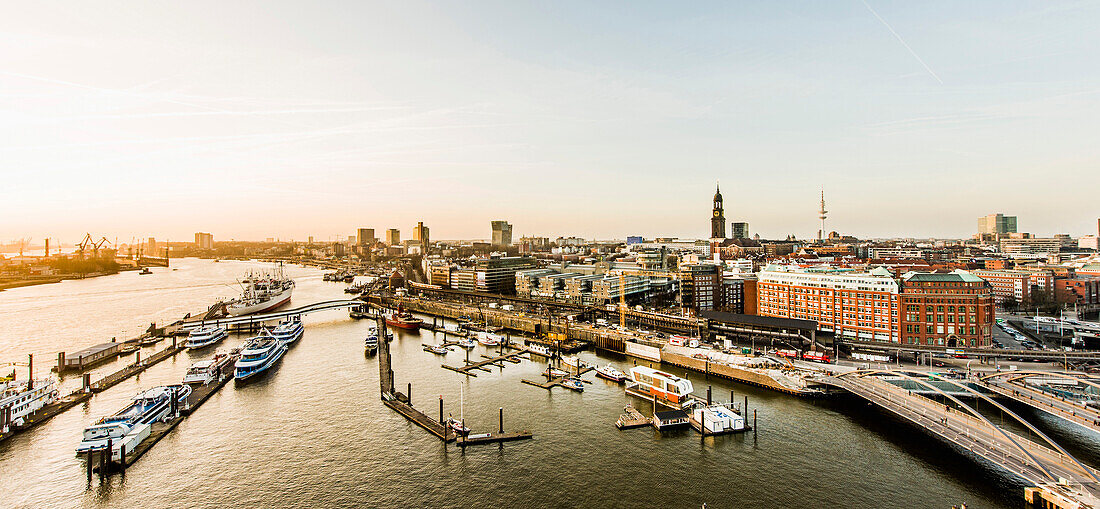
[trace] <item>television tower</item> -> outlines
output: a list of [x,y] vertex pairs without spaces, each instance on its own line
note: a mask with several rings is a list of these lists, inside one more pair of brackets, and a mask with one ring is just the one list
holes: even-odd
[[825,203],[823,189],[821,192],[821,197],[819,213],[819,218],[821,221],[821,225],[820,229],[818,233],[818,241],[819,243],[823,242],[825,226],[825,220],[827,216],[827,211],[825,208]]

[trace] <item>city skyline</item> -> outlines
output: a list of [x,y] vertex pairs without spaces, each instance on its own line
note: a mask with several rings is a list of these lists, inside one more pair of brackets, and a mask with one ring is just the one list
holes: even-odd
[[[1020,230],[1042,235],[1092,233],[1096,210],[1081,210],[1098,182],[1091,134],[1098,125],[1100,72],[1087,65],[1100,47],[1091,22],[1100,9],[1096,4],[1003,2],[959,5],[880,2],[795,6],[705,3],[684,7],[560,4],[454,5],[416,2],[398,10],[382,4],[328,4],[300,12],[290,3],[157,5],[135,13],[121,7],[69,4],[29,5],[0,21],[5,37],[0,40],[0,129],[7,190],[0,206],[2,239],[78,239],[85,232],[123,239],[133,236],[186,240],[199,230],[221,239],[299,238],[349,232],[362,225],[409,230],[419,220],[433,227],[437,238],[488,238],[486,222],[504,217],[523,235],[623,238],[628,235],[707,237],[712,183],[725,182],[726,220],[747,222],[764,237],[816,237],[819,190],[824,188],[829,207],[828,229],[860,237],[966,238],[974,233],[974,217],[1000,212],[1021,217]],[[258,200],[274,200],[261,225],[251,212]],[[230,27],[236,18],[251,19],[247,32]]]

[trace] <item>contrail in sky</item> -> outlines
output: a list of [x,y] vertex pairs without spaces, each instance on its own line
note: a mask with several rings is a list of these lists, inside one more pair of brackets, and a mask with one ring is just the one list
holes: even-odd
[[927,71],[928,73],[942,85],[943,82],[936,74],[923,60],[883,18],[868,4],[866,0],[861,0],[865,6],[873,15],[877,19],[883,24],[912,55]]

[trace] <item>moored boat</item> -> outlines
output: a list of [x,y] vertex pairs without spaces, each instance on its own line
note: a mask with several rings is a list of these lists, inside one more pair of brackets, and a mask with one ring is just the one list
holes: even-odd
[[579,392],[584,390],[582,381],[576,378],[566,378],[560,383],[565,387]]
[[553,357],[553,352],[549,346],[543,345],[535,343],[531,343],[526,346],[530,352],[535,354],[547,357]]
[[502,342],[504,338],[499,335],[487,332],[477,331],[476,334],[477,341],[483,345],[488,346],[497,346]]
[[5,431],[10,426],[22,427],[28,418],[44,406],[56,402],[59,395],[59,382],[53,378],[38,379],[22,382],[14,381],[14,372],[9,380],[0,384],[0,418],[6,422],[0,422],[0,431]]
[[630,381],[626,387],[626,392],[647,399],[653,399],[668,406],[679,409],[685,408],[691,405],[692,401],[691,395],[693,388],[692,382],[668,373],[644,366],[635,366],[630,369]]
[[422,324],[422,320],[414,317],[411,313],[406,312],[401,304],[399,304],[397,311],[391,314],[386,317],[386,323],[391,326],[407,330],[418,330]]
[[562,356],[562,363],[575,368],[581,369],[585,368],[590,365],[576,356]]
[[191,388],[186,385],[171,385],[152,388],[138,393],[126,407],[112,415],[98,420],[83,431],[82,440],[76,449],[78,453],[105,448],[109,439],[117,443],[140,426],[147,425],[171,417],[173,409],[179,411],[186,403],[186,398],[191,394]]
[[477,341],[471,338],[465,337],[457,340],[457,345],[462,348],[467,348],[465,349],[473,348],[477,345]]
[[241,281],[242,289],[242,296],[226,305],[226,311],[231,315],[237,316],[263,312],[274,309],[288,302],[295,287],[295,282],[284,275],[281,264],[273,271],[255,271],[250,273]]
[[228,331],[223,327],[212,325],[208,326],[202,326],[191,331],[184,343],[184,347],[191,349],[197,349],[206,347],[214,344],[228,337]]
[[623,382],[627,377],[628,375],[609,364],[605,366],[595,368],[596,376],[615,382]]
[[566,371],[550,366],[549,365],[543,373],[544,376],[554,377],[558,377],[567,376],[569,373]]
[[286,344],[268,334],[250,338],[241,349],[241,357],[236,361],[234,375],[237,380],[244,380],[263,372],[267,370],[281,358],[288,348]]
[[239,350],[235,349],[229,352],[218,352],[210,359],[197,362],[191,365],[188,370],[183,379],[183,384],[196,385],[205,385],[209,383],[217,381],[221,376],[227,366],[235,361],[239,355]]
[[302,337],[304,331],[304,327],[300,317],[296,316],[279,323],[272,331],[272,335],[277,339],[287,345],[292,344]]
[[426,345],[424,350],[437,354],[445,354],[449,352],[450,348],[440,344],[434,345]]
[[462,422],[453,418],[449,417],[444,423],[455,433],[460,436],[467,436],[470,432],[470,428],[464,426]]
[[378,347],[378,338],[377,334],[373,334],[375,335],[370,335],[365,338],[364,343],[365,353],[373,353],[377,351]]

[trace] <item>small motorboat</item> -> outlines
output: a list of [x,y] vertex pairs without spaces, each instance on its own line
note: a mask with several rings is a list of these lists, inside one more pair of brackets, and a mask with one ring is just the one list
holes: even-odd
[[446,347],[447,346],[436,344],[438,345],[425,345],[424,349],[433,353],[442,355],[450,352],[450,348]]
[[377,351],[378,347],[378,338],[376,334],[375,335],[369,336],[365,339],[364,344],[365,349],[366,353],[373,353]]
[[473,348],[477,345],[477,341],[471,338],[462,338],[457,341],[459,347],[468,349]]
[[461,421],[454,419],[449,417],[445,423],[451,430],[458,435],[462,436],[466,436],[470,433],[470,428],[464,426]]
[[569,374],[567,371],[548,366],[548,367],[543,374],[550,377],[559,377],[566,376]]
[[619,383],[623,382],[626,378],[626,374],[609,364],[608,365],[595,368],[596,374],[599,377]]
[[139,271],[139,275],[145,275],[152,274],[152,272],[148,267],[144,267]]
[[497,346],[502,342],[504,338],[499,335],[486,332],[476,332],[477,341],[486,346]]
[[582,381],[576,378],[566,378],[560,383],[565,387],[577,391],[583,391],[584,387]]

